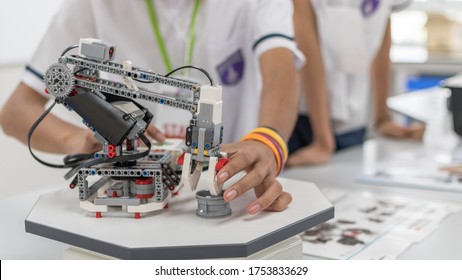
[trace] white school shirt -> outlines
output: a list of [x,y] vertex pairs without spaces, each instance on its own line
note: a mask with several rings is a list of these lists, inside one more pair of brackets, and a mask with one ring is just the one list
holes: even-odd
[[[338,135],[367,126],[370,111],[368,107],[370,99],[370,68],[374,58],[382,44],[388,20],[391,13],[405,8],[413,1],[409,0],[310,0],[315,13],[321,49],[326,73],[326,82],[332,123],[335,134]],[[304,99],[300,109],[302,114],[307,112]]]
[[[293,8],[290,0],[235,0],[231,1],[211,0],[203,0],[197,16],[196,31],[196,40],[191,64],[202,68],[208,71],[216,83],[223,87],[223,107],[224,143],[236,141],[258,125],[258,115],[260,100],[261,82],[258,59],[261,54],[273,48],[282,47],[293,51],[295,63],[300,67],[303,62],[303,57],[296,47],[292,21]],[[55,17],[26,70],[22,81],[39,92],[44,92],[44,85],[41,77],[48,67],[57,61],[62,51],[69,46],[77,44],[80,38],[92,37],[108,41],[116,45],[115,63],[130,60],[134,66],[161,74],[167,73],[150,21],[144,0],[119,1],[113,0],[67,0]],[[188,30],[195,0],[153,0],[161,32],[173,68],[183,66],[189,37]],[[155,124],[161,129],[168,127],[177,129],[172,134],[178,133],[180,127],[187,127],[192,115],[188,112],[159,105],[147,104],[155,116]],[[203,74],[194,70],[189,70],[190,79],[196,80],[205,84],[209,83]],[[150,88],[145,83],[141,87]]]

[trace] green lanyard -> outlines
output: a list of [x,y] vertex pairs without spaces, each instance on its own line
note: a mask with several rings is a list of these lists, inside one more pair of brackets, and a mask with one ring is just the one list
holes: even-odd
[[[173,70],[165,45],[165,43],[160,31],[159,26],[154,7],[152,0],[145,0],[145,2],[151,22],[156,40],[162,56],[167,73]],[[195,42],[196,24],[197,15],[200,7],[201,0],[196,0],[194,7],[193,12],[189,26],[189,36],[187,52],[187,59],[186,64],[191,65],[193,52]]]

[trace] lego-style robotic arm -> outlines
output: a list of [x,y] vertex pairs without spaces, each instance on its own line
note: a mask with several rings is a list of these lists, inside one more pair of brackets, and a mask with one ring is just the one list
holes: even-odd
[[[137,152],[137,139],[143,140],[150,151],[150,145],[144,134],[153,117],[152,113],[135,100],[143,100],[188,111],[193,115],[186,130],[185,143],[188,149],[177,161],[183,164],[181,179],[163,181],[173,193],[184,184],[195,191],[205,162],[207,161],[211,175],[209,190],[212,195],[221,195],[222,187],[216,183],[215,172],[227,162],[226,155],[219,151],[223,136],[222,115],[222,90],[220,86],[199,84],[194,82],[161,75],[132,66],[128,60],[122,64],[112,62],[115,56],[116,47],[98,39],[80,39],[78,55],[66,55],[65,51],[57,63],[51,65],[45,74],[46,91],[55,97],[55,103],[61,103],[78,114],[86,125],[95,132],[95,136],[103,145],[101,152],[95,154],[95,159],[76,166],[67,174],[69,178],[78,173],[73,183],[79,185],[86,184],[77,178],[84,172],[99,172],[97,167],[103,164],[111,164],[123,167],[134,166],[134,161],[143,159],[150,152]],[[137,86],[135,81],[146,83],[157,83],[183,89],[190,90],[192,98],[186,99],[173,97]],[[120,77],[123,82],[101,78],[99,74],[103,72]],[[81,200],[87,199],[92,193],[86,189],[81,196]],[[139,169],[135,174],[141,174],[139,179],[143,179],[147,173]]]

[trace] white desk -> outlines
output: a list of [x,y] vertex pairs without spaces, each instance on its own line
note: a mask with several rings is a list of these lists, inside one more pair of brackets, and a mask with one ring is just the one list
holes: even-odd
[[[345,190],[366,191],[378,194],[387,194],[442,201],[449,201],[457,203],[462,203],[462,193],[443,192],[386,186],[368,185],[359,184],[355,182],[355,177],[362,172],[362,168],[363,154],[362,147],[358,146],[341,152],[335,155],[331,163],[326,165],[314,167],[299,168],[288,170],[284,173],[284,177],[302,180],[308,180],[313,182],[320,187],[333,187],[344,188]],[[460,235],[462,231],[462,211],[450,216],[445,220],[441,224],[438,229],[422,242],[414,245],[400,255],[398,259],[462,259],[462,241]],[[388,140],[380,142],[383,145],[401,145],[399,141]],[[411,143],[403,143],[402,145],[408,145]],[[418,142],[413,145],[420,145]]]

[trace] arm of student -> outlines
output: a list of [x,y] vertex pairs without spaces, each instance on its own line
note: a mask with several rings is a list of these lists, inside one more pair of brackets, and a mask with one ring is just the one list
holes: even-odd
[[298,76],[295,68],[294,55],[289,49],[283,48],[276,48],[266,52],[261,55],[260,62],[263,83],[260,110],[259,113],[260,126],[269,126],[274,128],[282,134],[285,139],[289,138],[293,130],[298,110],[298,94],[299,90],[298,85]]
[[[44,151],[49,152],[67,154],[95,152],[99,147],[99,142],[93,137],[93,133],[90,130],[77,127],[61,120],[50,113],[36,129],[31,140],[32,147]],[[21,82],[1,110],[1,126],[6,134],[16,138],[22,142],[27,144],[27,136],[30,129],[33,124],[45,111],[44,107],[47,101],[47,99],[25,84]]]
[[306,57],[307,62],[301,70],[301,77],[305,92],[305,96],[306,106],[309,112],[311,125],[313,132],[313,142],[308,146],[301,149],[292,155],[287,162],[288,166],[293,166],[325,163],[330,159],[335,149],[335,144],[330,119],[325,71],[320,48],[319,37],[317,33],[316,16],[311,5],[311,1],[301,0],[293,0],[294,6],[294,15],[295,37],[298,45],[300,49]]
[[423,135],[424,129],[424,125],[414,125],[407,127],[399,125],[392,121],[389,115],[389,111],[386,104],[387,99],[389,95],[391,82],[391,62],[389,56],[391,45],[391,31],[390,20],[388,23],[382,45],[374,60],[371,70],[372,88],[374,96],[374,104],[375,114],[374,118],[376,127],[379,133],[383,135],[399,138],[421,139]]
[[[224,194],[225,200],[230,201],[253,188],[258,198],[248,206],[247,213],[255,214],[263,210],[281,211],[285,209],[292,200],[291,194],[284,192],[280,183],[276,180],[277,166],[275,157],[270,148],[259,142],[250,140],[227,145],[222,148],[230,155],[230,162],[221,169],[217,176],[219,183],[225,181],[244,169],[248,173],[236,183],[227,189]],[[287,139],[291,134],[297,114],[298,92],[297,75],[294,63],[294,54],[286,48],[274,48],[260,55],[260,62],[263,84],[260,111],[260,126],[269,126],[277,130]]]

